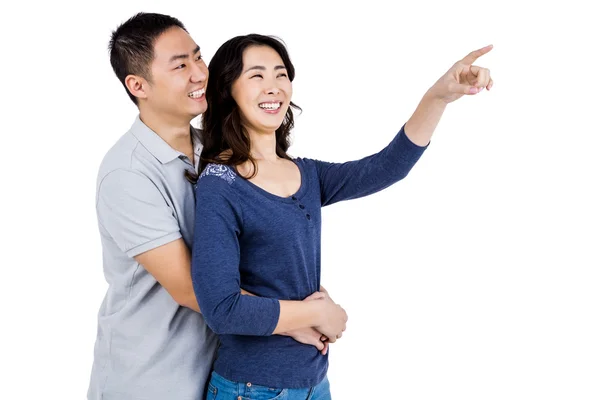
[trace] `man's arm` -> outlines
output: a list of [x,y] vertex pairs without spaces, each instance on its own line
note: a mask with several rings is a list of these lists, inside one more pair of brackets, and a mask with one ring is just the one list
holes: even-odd
[[164,287],[177,303],[196,311],[200,311],[193,289],[191,278],[191,259],[189,250],[182,238],[178,221],[155,184],[146,176],[136,171],[127,169],[119,169],[111,172],[104,177],[99,185],[96,202],[96,206],[99,223],[107,232],[115,243],[124,253],[133,258]]
[[[189,308],[197,312],[201,312],[195,295],[191,277],[191,263],[190,252],[182,238],[176,240],[145,252],[134,257],[167,291],[176,302],[182,306]],[[296,301],[280,301],[280,314],[278,323],[273,334],[280,334],[293,337],[297,336],[296,330],[326,325],[331,317],[335,315],[341,315],[340,307],[331,302],[327,303],[311,303]],[[313,296],[312,300],[324,299],[325,296]],[[244,290],[240,289],[241,294],[254,295]],[[335,336],[332,341],[336,340]]]
[[[201,313],[194,291],[191,278],[191,260],[189,250],[182,238],[148,251],[134,257],[167,291],[176,302],[182,306],[189,308],[197,312]],[[251,294],[242,289],[241,294]]]
[[176,302],[182,306],[189,308],[197,312],[201,312],[195,297],[191,279],[190,268],[190,258],[189,251],[184,241],[181,238],[138,255],[135,258],[167,291]]

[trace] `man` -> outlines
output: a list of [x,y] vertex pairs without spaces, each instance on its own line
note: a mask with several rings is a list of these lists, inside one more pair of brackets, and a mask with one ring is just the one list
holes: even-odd
[[[204,91],[209,74],[198,47],[179,20],[166,15],[139,13],[113,31],[109,47],[112,67],[131,99],[140,110],[132,126],[107,153],[100,167],[97,182],[96,207],[103,252],[104,273],[109,287],[99,312],[97,336],[88,399],[157,399],[197,400],[202,398],[217,346],[217,337],[204,322],[194,294],[190,273],[190,251],[194,222],[194,188],[185,176],[196,171],[201,149],[199,132],[190,126],[191,120],[207,110]],[[319,300],[319,307],[305,307],[307,302],[298,302],[293,312],[315,321],[314,326],[328,325],[329,332],[333,326],[340,334],[328,339],[333,343],[345,328],[346,313],[326,295],[318,293],[307,300]],[[326,351],[324,339],[316,329],[288,333],[295,339]]]

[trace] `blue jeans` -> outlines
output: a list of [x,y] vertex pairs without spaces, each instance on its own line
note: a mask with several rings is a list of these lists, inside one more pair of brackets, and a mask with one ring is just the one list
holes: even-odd
[[207,400],[331,400],[329,381],[326,376],[317,386],[308,388],[294,389],[271,388],[250,383],[243,383],[230,381],[213,371],[207,390]]

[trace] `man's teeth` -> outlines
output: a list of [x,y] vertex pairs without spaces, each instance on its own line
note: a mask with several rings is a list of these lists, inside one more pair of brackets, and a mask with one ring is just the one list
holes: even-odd
[[277,102],[275,103],[263,103],[259,104],[259,107],[264,109],[275,110],[280,108],[281,104],[282,103]]
[[202,89],[195,91],[188,94],[189,97],[194,98],[199,98],[205,93],[205,89]]

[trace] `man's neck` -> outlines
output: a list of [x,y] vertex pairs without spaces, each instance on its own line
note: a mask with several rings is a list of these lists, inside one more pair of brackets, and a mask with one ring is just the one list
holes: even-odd
[[186,120],[171,118],[147,112],[140,111],[140,118],[144,124],[157,134],[170,146],[174,149],[186,155],[193,161],[193,147],[190,132],[190,124],[191,120]]

